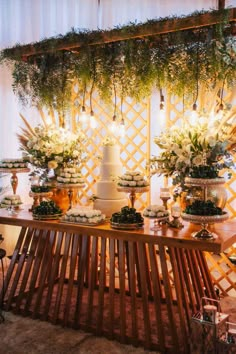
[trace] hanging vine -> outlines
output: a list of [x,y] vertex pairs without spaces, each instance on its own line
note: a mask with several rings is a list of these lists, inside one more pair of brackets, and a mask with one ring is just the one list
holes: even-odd
[[[214,88],[216,84],[224,80],[227,85],[236,85],[236,38],[230,33],[227,18],[228,11],[223,9],[220,23],[201,28],[158,34],[150,34],[143,37],[133,34],[145,30],[146,26],[164,25],[167,18],[158,20],[150,20],[143,24],[131,24],[113,29],[111,33],[120,34],[120,38],[125,37],[125,40],[116,40],[111,43],[105,43],[108,31],[82,31],[77,32],[73,29],[70,33],[31,45],[32,55],[23,56],[19,46],[3,50],[1,54],[1,62],[14,63],[13,76],[13,89],[23,104],[46,106],[55,109],[62,114],[71,106],[71,91],[74,80],[77,80],[82,97],[87,88],[93,85],[104,102],[112,102],[114,83],[114,77],[117,94],[134,98],[138,101],[150,95],[154,87],[165,87],[171,93],[183,97],[187,100],[196,94],[196,67],[198,68],[198,81],[210,90]],[[60,49],[65,40],[69,49]],[[80,47],[76,49],[74,42],[80,40]],[[198,57],[198,65],[196,66],[196,57]],[[96,72],[91,68],[96,67]]]

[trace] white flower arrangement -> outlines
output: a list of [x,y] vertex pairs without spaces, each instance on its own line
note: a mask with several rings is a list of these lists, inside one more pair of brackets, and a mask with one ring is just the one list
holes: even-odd
[[35,167],[41,169],[58,169],[66,165],[79,165],[86,157],[85,149],[84,148],[86,140],[85,135],[81,132],[75,134],[68,130],[51,124],[46,126],[42,125],[39,125],[33,129],[27,124],[28,130],[23,129],[24,135],[18,135],[21,144],[20,148],[23,152],[25,158]]
[[150,167],[151,175],[156,174],[168,177],[172,177],[172,181],[173,185],[179,185],[184,186],[184,178],[195,168],[204,165],[211,166],[217,172],[225,168],[229,170],[235,166],[233,154],[236,147],[236,122],[234,116],[229,116],[227,114],[224,118],[212,121],[209,116],[202,117],[196,126],[185,123],[179,127],[175,126],[155,137],[154,142],[161,150],[158,156],[153,156],[150,161]]

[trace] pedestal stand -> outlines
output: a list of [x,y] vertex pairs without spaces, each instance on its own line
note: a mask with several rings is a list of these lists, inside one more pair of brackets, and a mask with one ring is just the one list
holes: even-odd
[[124,192],[129,194],[129,198],[130,202],[132,208],[134,208],[134,206],[136,199],[136,194],[138,193],[143,194],[141,193],[148,192],[149,190],[149,186],[143,187],[124,187],[118,186],[117,189],[120,192]]
[[0,172],[3,173],[3,172],[7,173],[11,173],[12,175],[10,179],[11,184],[13,192],[13,194],[16,194],[16,192],[18,185],[18,178],[17,174],[19,173],[23,173],[30,172],[30,169],[28,168],[0,168]]

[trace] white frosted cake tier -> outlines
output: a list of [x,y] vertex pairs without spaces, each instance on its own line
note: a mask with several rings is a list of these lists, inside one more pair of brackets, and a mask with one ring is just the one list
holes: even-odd
[[117,189],[116,183],[112,181],[100,181],[98,182],[97,183],[97,192],[96,196],[101,199],[107,199],[112,200],[123,199],[126,197],[125,193],[121,192],[120,193]]
[[120,175],[122,172],[122,167],[121,163],[117,162],[113,163],[102,163],[100,167],[100,173],[101,181],[105,181],[113,179]]
[[110,163],[114,164],[115,163],[120,164],[120,147],[117,145],[106,145],[102,147],[103,153],[102,162],[105,163]]
[[112,216],[113,213],[118,212],[122,209],[121,208],[128,205],[128,201],[127,198],[123,198],[125,199],[119,199],[115,200],[109,199],[111,200],[97,199],[94,202],[94,209],[98,209],[102,211],[108,218]]

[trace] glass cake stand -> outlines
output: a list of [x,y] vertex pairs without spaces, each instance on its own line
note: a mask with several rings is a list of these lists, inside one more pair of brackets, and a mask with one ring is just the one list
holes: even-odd
[[136,199],[136,194],[138,193],[143,194],[141,193],[148,192],[149,190],[149,186],[139,187],[132,187],[118,186],[117,189],[120,192],[128,193],[129,194],[130,204],[131,202],[131,207],[134,208],[134,204]]
[[69,205],[68,209],[69,211],[72,207],[72,203],[74,194],[74,190],[79,189],[81,189],[85,187],[85,183],[77,183],[79,184],[73,183],[70,184],[66,183],[57,183],[57,188],[60,189],[66,189],[67,191],[68,196],[69,200]]
[[12,175],[10,180],[13,192],[13,194],[16,194],[16,192],[18,184],[18,178],[17,174],[19,173],[23,173],[30,172],[30,169],[28,168],[0,168],[0,173],[11,173]]
[[[183,220],[196,224],[200,224],[203,228],[197,232],[191,234],[193,237],[199,239],[203,239],[207,240],[212,239],[217,237],[217,235],[207,229],[208,224],[220,223],[227,220],[229,216],[227,212],[223,212],[223,215],[201,215],[182,213],[181,215]],[[220,177],[209,179],[199,178],[185,177],[185,186],[200,186],[203,191],[203,199],[206,203],[207,197],[207,191],[208,187],[216,185],[223,185],[225,181],[224,182],[224,178]]]
[[145,216],[145,218],[152,220],[153,220],[153,226],[149,229],[155,232],[161,229],[161,225],[167,223],[168,219],[169,221],[169,216],[167,215],[168,216],[158,217],[152,216],[154,217]]
[[205,216],[198,215],[194,215],[183,213],[181,215],[182,219],[186,221],[190,222],[194,224],[198,224],[202,226],[202,229],[196,232],[192,233],[192,237],[199,239],[210,239],[217,238],[216,234],[207,229],[208,224],[220,223],[227,220],[229,216],[227,212],[225,212],[225,213],[221,215]]

